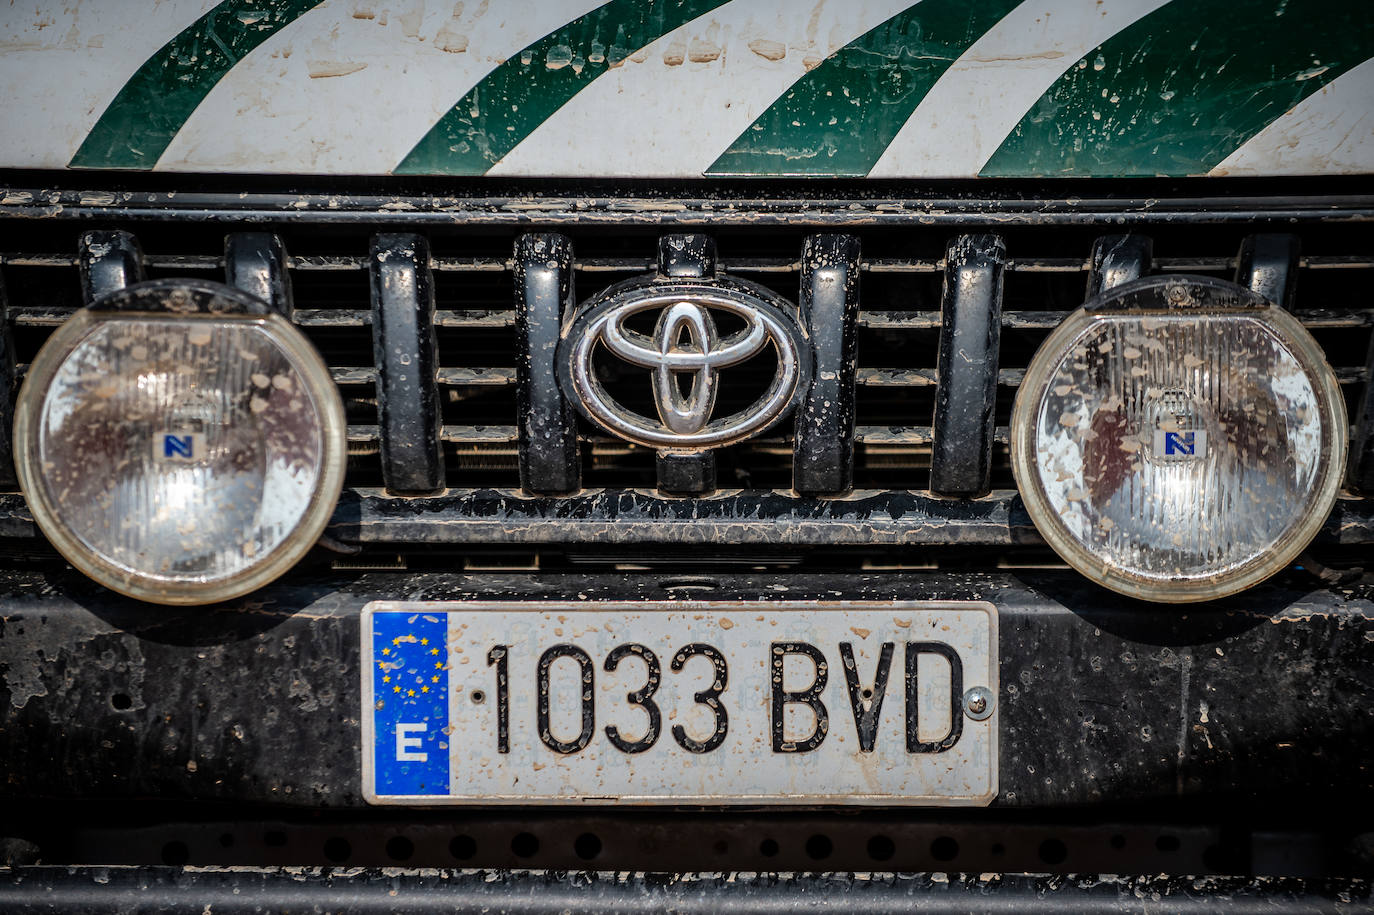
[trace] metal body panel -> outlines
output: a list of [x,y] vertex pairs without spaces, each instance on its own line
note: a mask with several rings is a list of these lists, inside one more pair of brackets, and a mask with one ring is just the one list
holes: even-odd
[[952,0],[863,0],[801,14],[779,0],[554,0],[443,8],[417,0],[396,0],[384,10],[318,0],[131,0],[115,9],[103,0],[84,0],[57,10],[39,0],[23,0],[0,18],[0,93],[5,123],[28,125],[0,136],[0,167],[330,175],[491,175],[529,177],[867,176],[890,178],[1370,174],[1374,169],[1370,82],[1374,75],[1374,35],[1360,3],[1324,5],[1311,0],[1208,0],[1207,6],[1155,0],[1000,0],[972,6]]

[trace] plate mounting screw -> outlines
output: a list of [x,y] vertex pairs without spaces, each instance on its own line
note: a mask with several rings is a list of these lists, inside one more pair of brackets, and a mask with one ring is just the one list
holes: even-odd
[[969,718],[979,721],[987,719],[992,713],[994,704],[992,692],[986,687],[979,686],[971,688],[964,693],[963,701],[965,712]]

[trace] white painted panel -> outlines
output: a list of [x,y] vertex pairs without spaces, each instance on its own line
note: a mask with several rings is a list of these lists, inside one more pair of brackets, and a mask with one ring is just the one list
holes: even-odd
[[158,165],[159,170],[379,174],[389,173],[442,116],[490,71],[531,43],[600,5],[600,0],[329,0],[265,42],[214,89],[166,150]]
[[1317,174],[1357,174],[1374,172],[1374,59],[1353,68],[1302,101],[1253,137],[1215,167],[1210,174],[1216,176],[1292,175]]
[[[377,803],[758,803],[844,802],[935,805],[987,805],[998,793],[998,643],[996,609],[986,602],[682,602],[658,604],[382,602],[366,606],[362,629],[365,794]],[[372,724],[395,697],[374,691],[374,665],[386,669],[387,659],[373,653],[374,618],[398,611],[413,618],[447,617],[447,645],[434,652],[447,679],[448,795],[378,796],[373,784],[378,766],[406,758],[395,737]],[[819,694],[830,724],[824,738],[808,752],[795,749],[816,731],[817,714],[800,701],[784,705],[781,750],[774,737],[772,659],[778,642],[806,642],[824,654],[827,681]],[[625,741],[646,739],[648,715],[626,697],[646,685],[647,664],[627,657],[612,672],[604,669],[609,652],[630,642],[649,647],[660,663],[661,682],[651,697],[660,710],[662,727],[651,747],[633,754],[614,747],[604,728],[614,724]],[[588,654],[594,675],[590,739],[579,749],[558,753],[549,741],[576,742],[584,720],[577,664],[569,657],[552,664],[548,675],[549,734],[538,729],[539,656],[555,645],[572,645]],[[839,644],[850,644],[859,688],[873,688],[884,642],[894,646],[872,750],[862,751]],[[994,698],[990,716],[978,721],[952,700],[952,664],[932,651],[915,651],[917,675],[907,682],[906,643],[933,643],[951,648],[960,660],[963,691],[984,686]],[[675,653],[691,643],[714,646],[726,660],[726,727],[694,694],[710,687],[717,672],[701,654],[672,670]],[[503,645],[509,660],[509,752],[499,750],[500,697],[491,649]],[[782,689],[800,693],[817,681],[817,666],[805,656],[782,654]],[[944,751],[908,750],[908,696],[914,694],[918,739],[933,744],[952,737]],[[672,734],[675,724],[699,742],[721,732],[718,745],[707,752],[689,753]]]
[[780,95],[830,54],[912,4],[912,0],[856,0],[813,3],[785,3],[768,0],[735,0],[670,32],[604,75],[564,106],[491,169],[492,175],[549,176],[576,174],[636,177],[685,177],[701,175]]
[[1143,16],[1164,5],[1167,0],[1134,0],[1106,3],[1096,0],[1029,0],[1013,10],[975,43],[951,66],[922,101],[870,172],[870,177],[974,177],[1038,99],[1081,57]]
[[65,168],[101,114],[130,77],[156,51],[214,6],[217,0],[81,0],[58,4],[45,0],[0,0],[0,165],[6,167]]

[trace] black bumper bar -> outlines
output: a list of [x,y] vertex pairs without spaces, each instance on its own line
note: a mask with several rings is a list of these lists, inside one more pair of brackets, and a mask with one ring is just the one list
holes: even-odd
[[197,911],[220,913],[328,912],[340,915],[442,911],[535,915],[539,913],[761,913],[827,911],[883,913],[1006,913],[1273,912],[1333,913],[1367,911],[1371,892],[1367,881],[1258,878],[1121,878],[1109,876],[1040,877],[1019,875],[773,874],[763,873],[671,874],[523,871],[444,871],[267,869],[77,868],[35,867],[0,871],[0,908],[18,915],[59,912],[67,914]]

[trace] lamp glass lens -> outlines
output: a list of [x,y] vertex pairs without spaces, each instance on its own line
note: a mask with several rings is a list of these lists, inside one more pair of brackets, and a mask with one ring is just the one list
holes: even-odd
[[1317,509],[1329,472],[1330,454],[1337,446],[1314,379],[1269,322],[1242,315],[1106,315],[1087,322],[1065,349],[1033,410],[1034,482],[1067,538],[1111,570],[1145,582],[1214,581],[1261,562]]
[[37,414],[37,480],[70,536],[102,561],[135,577],[173,582],[214,582],[239,576],[284,544],[309,512],[324,471],[324,415],[296,360],[260,322],[238,320],[141,318],[95,321],[55,371]]

